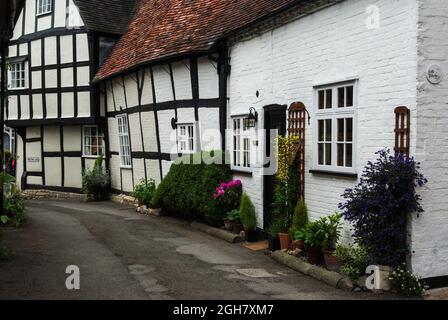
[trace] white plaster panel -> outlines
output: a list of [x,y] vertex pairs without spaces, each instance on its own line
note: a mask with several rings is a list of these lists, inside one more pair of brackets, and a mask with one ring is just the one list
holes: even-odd
[[142,102],[141,100],[142,105],[153,104],[153,99],[152,82],[150,73],[149,69],[144,69],[144,81],[142,93]]
[[27,139],[34,138],[40,138],[41,133],[40,128],[41,127],[27,127],[26,130],[26,137]]
[[59,152],[61,151],[60,144],[60,127],[58,126],[45,126],[44,129],[44,152]]
[[64,151],[80,151],[81,149],[81,126],[65,126],[63,127],[64,139]]
[[42,177],[32,176],[28,176],[27,179],[27,183],[33,185],[40,185],[44,184],[42,182]]
[[199,114],[199,134],[201,149],[202,151],[221,150],[221,136],[219,124],[219,108],[199,108],[198,112]]
[[7,118],[11,120],[18,119],[18,96],[9,96],[8,99],[8,111],[9,113]]
[[54,26],[57,27],[65,27],[66,25],[66,1],[62,0],[56,0],[55,2],[55,6],[54,10],[55,10],[54,16],[55,16]]
[[138,182],[142,179],[145,179],[145,168],[144,159],[133,159],[133,169],[134,179],[135,183],[140,183]]
[[156,182],[157,186],[160,182],[161,181],[160,176],[160,172],[159,161],[157,160],[148,160],[148,159],[144,162],[146,162],[146,166],[148,179],[152,179]]
[[46,70],[45,73],[45,84],[46,88],[57,88],[57,70]]
[[162,172],[163,178],[169,173],[171,166],[173,162],[169,161],[167,161],[163,160],[162,163]]
[[20,54],[21,56],[26,55],[28,55],[28,44],[26,43],[21,43],[23,44],[19,44],[19,48]]
[[115,111],[115,105],[112,88],[111,87],[112,83],[108,81],[105,86],[106,94],[107,111],[109,112],[111,112]]
[[17,21],[14,27],[12,40],[17,40],[23,33],[23,24],[24,12],[22,9],[21,12]]
[[66,24],[69,28],[73,28],[80,27],[84,26],[84,23],[77,7],[74,3],[73,0],[69,0],[69,6],[68,11],[69,9],[69,15],[68,20]]
[[78,95],[78,116],[81,117],[89,117],[90,115],[90,92],[79,92]]
[[72,117],[74,116],[74,96],[73,92],[68,92],[66,93],[62,93],[61,96],[61,115],[63,118]]
[[42,94],[33,94],[32,98],[33,100],[33,118],[43,118],[43,103]]
[[[23,174],[24,169],[23,165],[23,161],[16,161],[16,183],[18,190],[22,190],[21,182],[21,178]],[[21,136],[20,135],[16,135],[17,146],[17,150],[16,151],[18,159],[23,159],[23,140]]]
[[191,76],[190,69],[189,71],[190,65],[189,60],[185,60],[180,62],[174,63],[172,65],[174,83],[176,99],[179,100],[188,100],[192,99],[192,95]]
[[58,116],[58,105],[57,94],[46,94],[46,117],[49,118],[57,118]]
[[157,113],[158,114],[159,128],[160,135],[161,151],[163,153],[173,153],[177,152],[176,135],[176,130],[173,129],[171,125],[171,120],[175,115],[174,110],[165,110]]
[[90,84],[90,71],[88,66],[83,66],[85,67],[78,67],[77,70],[77,86],[89,86]]
[[173,101],[173,94],[170,74],[168,65],[158,65],[153,67],[154,82],[156,97],[156,101],[157,103],[169,101]]
[[38,89],[42,88],[42,72],[40,71],[33,71],[32,74],[32,89]]
[[[26,143],[26,155],[27,157],[25,161],[26,161],[27,167],[27,171],[34,172],[41,172],[42,170],[41,146],[41,142],[33,142],[31,143]],[[30,161],[29,162],[30,158],[38,158],[39,162]]]
[[61,180],[62,174],[62,167],[61,158],[59,157],[54,157],[50,158],[46,157],[45,160],[45,181],[47,186],[56,186],[60,187],[61,186],[62,178]]
[[219,77],[216,67],[217,69],[216,63],[211,61],[207,58],[199,58],[198,61],[198,70],[199,92],[199,97],[202,99],[208,99],[219,98]]
[[37,31],[41,31],[52,28],[51,27],[51,22],[52,20],[51,15],[46,15],[44,16],[38,16],[37,19]]
[[90,59],[89,54],[89,50],[88,37],[86,33],[81,33],[83,34],[77,34],[76,37],[76,51],[77,61],[80,62],[85,61],[89,61]]
[[18,54],[18,49],[17,45],[11,45],[13,46],[9,46],[8,56],[11,58],[16,57]]
[[122,169],[122,181],[123,191],[126,192],[132,192],[133,190],[133,179],[132,170],[130,169]]
[[56,37],[52,36],[54,37],[49,37],[45,38],[45,47],[44,45],[45,51],[45,64],[48,65],[52,65],[57,64]]
[[26,4],[25,12],[26,16],[25,17],[25,34],[35,33],[35,28],[36,8],[36,0],[27,0],[25,6]]
[[178,124],[179,123],[191,123],[195,122],[195,109],[193,108],[179,108],[177,111]]
[[109,143],[109,147],[111,152],[119,152],[118,139],[118,126],[116,118],[108,118],[108,124],[109,138],[110,136]]
[[67,68],[62,68],[61,71],[61,87],[73,87],[73,77],[74,79],[73,72],[73,68],[71,67]]
[[143,137],[144,141],[145,151],[152,152],[156,152],[158,151],[156,131],[155,124],[154,116],[154,112],[150,111],[146,112],[141,112],[142,121]]
[[125,86],[126,100],[127,104],[127,108],[138,106],[138,93],[137,78],[135,74],[131,74],[133,75],[127,76],[126,75],[125,80],[124,82]]
[[27,95],[22,95],[20,96],[21,104],[21,119],[29,119],[30,117],[29,96]]
[[39,39],[31,42],[31,66],[33,67],[37,66],[41,66],[42,62],[42,53],[41,44],[42,40],[40,39]]
[[61,63],[72,63],[73,61],[73,36],[71,35],[60,36],[60,41],[61,59]]
[[77,157],[65,157],[64,160],[64,187],[82,188],[82,169],[81,158]]
[[139,114],[138,113],[134,113],[129,115],[129,123],[131,138],[131,147],[132,151],[143,151],[142,145],[141,130]]
[[112,85],[113,95],[113,97],[115,101],[115,106],[117,110],[125,109],[126,107],[126,103],[124,91],[122,78],[116,78],[111,81]]

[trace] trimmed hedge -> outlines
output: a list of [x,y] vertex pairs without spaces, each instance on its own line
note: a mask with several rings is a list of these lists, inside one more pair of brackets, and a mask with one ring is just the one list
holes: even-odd
[[155,193],[153,199],[153,206],[159,207],[171,214],[203,219],[208,223],[214,225],[221,225],[226,214],[226,210],[217,206],[213,195],[217,186],[231,179],[231,173],[230,166],[225,164],[208,164],[211,158],[216,158],[223,159],[222,163],[229,163],[223,161],[226,154],[221,151],[213,151],[199,153],[182,157],[173,163],[167,176],[162,180]]

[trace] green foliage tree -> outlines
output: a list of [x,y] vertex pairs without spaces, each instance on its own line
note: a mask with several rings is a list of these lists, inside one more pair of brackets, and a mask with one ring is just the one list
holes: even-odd
[[87,196],[88,199],[97,201],[107,199],[110,193],[110,175],[108,170],[104,168],[102,164],[104,159],[101,154],[96,160],[92,169],[83,171],[82,184],[83,193]]

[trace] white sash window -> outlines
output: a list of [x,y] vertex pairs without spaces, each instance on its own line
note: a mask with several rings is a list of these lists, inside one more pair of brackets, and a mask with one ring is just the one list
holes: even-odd
[[315,136],[314,169],[321,170],[349,173],[355,173],[355,155],[356,137],[355,114],[357,98],[356,97],[356,82],[349,82],[340,84],[320,87],[316,89],[316,125]]
[[244,125],[244,117],[233,117],[232,120],[233,124],[232,159],[232,167],[238,170],[249,171],[251,167],[251,156],[250,143],[251,145],[250,129]]
[[131,150],[128,121],[127,115],[118,115],[117,117],[118,127],[119,149],[120,163],[121,167],[130,168],[132,164]]
[[18,62],[15,62],[11,63],[10,68],[10,81],[9,85],[10,89],[22,89],[26,88],[26,61],[22,61]]
[[41,15],[45,14],[53,12],[52,11],[52,0],[38,0],[37,3],[37,15]]
[[97,157],[101,155],[105,155],[105,151],[104,134],[100,132],[97,126],[83,126],[83,157]]
[[177,130],[178,138],[178,152],[181,153],[192,153],[195,151],[194,136],[194,125],[192,124],[178,124]]

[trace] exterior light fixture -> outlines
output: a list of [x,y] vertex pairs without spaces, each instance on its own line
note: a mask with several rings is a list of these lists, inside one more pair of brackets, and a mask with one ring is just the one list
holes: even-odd
[[249,110],[250,113],[249,114],[244,120],[244,126],[247,128],[255,128],[258,121],[258,112],[254,109],[256,108],[251,107]]

